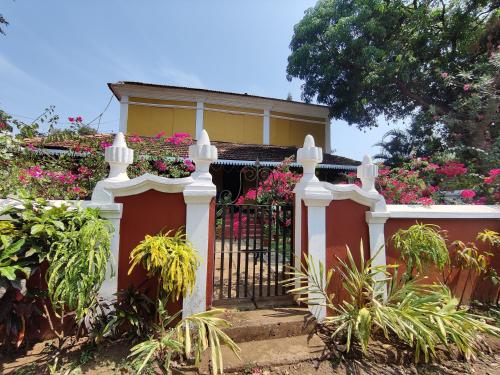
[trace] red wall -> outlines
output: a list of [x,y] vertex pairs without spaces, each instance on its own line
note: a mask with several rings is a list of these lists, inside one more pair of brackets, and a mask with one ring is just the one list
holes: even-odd
[[[449,246],[454,240],[460,240],[466,243],[475,240],[477,233],[486,229],[500,231],[500,220],[488,219],[418,219],[418,222],[438,225],[443,230],[447,231],[448,242]],[[498,290],[491,282],[483,280],[476,275],[472,274],[464,293],[464,302],[471,300],[491,301],[495,298]],[[400,228],[405,229],[416,223],[416,219],[389,219],[385,226],[385,236],[387,244],[386,250],[387,264],[398,263],[399,253],[393,246],[391,239],[392,235]],[[456,296],[460,296],[467,280],[467,272],[454,267],[448,282],[448,284]],[[436,269],[431,268],[426,273],[430,281],[443,281],[443,273]],[[500,273],[500,254],[496,254],[493,258],[493,267]],[[487,250],[480,241],[476,241],[478,247],[482,250]],[[400,269],[400,275],[404,270],[404,265]],[[453,253],[450,253],[450,257],[453,258]],[[449,270],[445,270],[446,275]]]
[[[360,257],[360,242],[362,239],[365,258],[366,260],[370,254],[369,243],[368,226],[365,218],[365,214],[369,209],[368,207],[357,203],[351,200],[333,200],[326,209],[326,268],[330,269],[339,263],[338,258],[347,261],[347,254],[346,245],[348,246],[355,260],[359,263]],[[342,282],[337,272],[332,278],[329,291],[335,294],[335,301],[339,302],[346,297],[345,292],[341,285]]]
[[[346,244],[350,249],[355,260],[359,265],[360,255],[360,240],[363,240],[364,256],[367,260],[370,255],[368,226],[364,215],[370,208],[350,200],[333,200],[326,209],[326,268],[330,269],[339,263],[338,259],[347,260]],[[490,219],[418,219],[418,222],[429,223],[439,225],[443,230],[447,231],[449,244],[456,240],[460,240],[464,242],[474,241],[478,232],[488,228],[500,232],[500,220]],[[499,287],[494,286],[491,282],[472,274],[467,284],[464,295],[464,302],[471,300],[491,301],[496,297]],[[392,245],[391,236],[399,229],[405,229],[416,223],[416,219],[389,219],[385,226],[385,232],[387,259],[387,264],[400,264],[400,275],[405,271],[398,253]],[[455,295],[460,296],[467,279],[467,272],[454,267],[452,268],[448,283]],[[334,273],[328,292],[335,294],[334,302],[339,302],[347,296],[341,285],[342,281],[338,273]],[[302,223],[302,245],[303,253],[307,253],[307,208],[303,206]],[[442,272],[435,269],[429,269],[426,273],[430,282],[443,280]],[[500,254],[496,254],[493,260],[493,267],[500,273]],[[482,244],[478,244],[481,250],[487,250]]]
[[[146,272],[142,267],[136,266],[132,274],[128,276],[129,264],[129,256],[134,247],[142,241],[147,234],[154,235],[161,231],[165,233],[171,229],[176,230],[186,224],[186,208],[182,193],[164,193],[153,190],[149,190],[143,193],[135,195],[115,198],[115,202],[124,204],[120,230],[120,247],[118,263],[118,291],[125,289],[130,286],[141,287],[152,298],[156,296],[157,281],[153,279],[147,280]],[[182,309],[182,299],[167,305],[168,312],[172,314]]]

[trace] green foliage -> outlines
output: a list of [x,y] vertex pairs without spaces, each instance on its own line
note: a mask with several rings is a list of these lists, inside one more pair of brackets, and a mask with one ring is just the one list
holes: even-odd
[[[480,152],[489,152],[498,135],[498,83],[498,54],[496,50],[500,34],[498,3],[485,0],[475,1],[458,0],[445,2],[417,0],[413,1],[357,0],[320,0],[314,7],[307,10],[303,18],[294,28],[287,70],[288,78],[294,77],[304,80],[302,96],[306,101],[316,100],[329,106],[332,117],[344,120],[361,128],[376,127],[382,115],[388,120],[412,119],[412,140],[408,143],[396,136],[388,146],[397,148],[399,152],[392,155],[397,159],[400,150],[408,149],[438,151],[442,142],[447,148],[456,147],[457,156],[466,161],[468,155],[481,160]],[[418,138],[418,129],[426,129],[425,138]],[[496,166],[484,166],[485,170]]]
[[159,301],[159,323],[154,326],[153,335],[149,339],[134,346],[129,357],[133,357],[133,363],[139,374],[152,362],[156,362],[165,370],[169,372],[172,356],[184,354],[188,358],[194,352],[196,364],[201,358],[201,354],[207,349],[211,350],[212,374],[223,374],[223,367],[221,351],[221,345],[227,345],[236,355],[239,350],[238,346],[220,329],[229,326],[226,320],[216,317],[224,311],[217,309],[192,315],[182,320],[173,327],[172,326],[178,314],[169,316],[161,301]]
[[[500,329],[486,323],[477,316],[469,313],[463,309],[458,309],[458,300],[452,296],[448,288],[440,284],[424,285],[418,280],[400,283],[397,276],[397,266],[372,266],[373,258],[363,262],[364,253],[361,245],[360,251],[361,261],[357,266],[348,248],[347,261],[339,260],[339,265],[327,272],[326,283],[317,281],[324,278],[324,266],[312,267],[314,260],[310,258],[300,268],[289,273],[290,279],[285,282],[286,286],[307,285],[293,289],[289,292],[301,295],[309,293],[313,298],[304,297],[301,299],[310,305],[326,306],[334,314],[325,318],[324,324],[331,329],[332,338],[343,337],[349,352],[354,341],[358,342],[364,352],[368,349],[370,338],[381,332],[388,340],[396,340],[415,349],[415,361],[419,361],[422,355],[426,362],[435,357],[438,345],[451,353],[455,348],[468,359],[480,350],[478,333],[484,333],[500,337]],[[333,303],[333,296],[327,292],[333,272],[339,273],[343,281],[342,286],[348,293],[348,298],[338,305]],[[394,276],[388,271],[395,267]]]
[[[13,332],[21,332],[16,327],[27,324],[33,309],[18,309],[19,312],[26,311],[25,315],[16,313],[14,304],[23,303],[30,306],[33,299],[29,294],[36,294],[36,286],[30,291],[27,281],[39,268],[44,261],[49,261],[46,276],[48,283],[48,296],[55,311],[59,313],[62,320],[67,310],[75,313],[77,320],[81,322],[87,310],[95,303],[98,291],[103,282],[110,253],[110,238],[112,226],[105,220],[100,219],[98,211],[91,209],[84,209],[62,205],[58,206],[51,205],[43,199],[35,198],[20,190],[19,198],[11,204],[0,210],[0,216],[9,216],[9,222],[0,222],[0,301],[5,306],[11,306],[0,313],[0,326],[8,323]],[[64,339],[64,330],[58,333],[44,302],[45,317],[60,340]]]
[[421,273],[424,265],[431,264],[436,266],[441,269],[450,262],[449,253],[444,234],[437,225],[418,223],[406,229],[400,229],[392,236],[392,240],[396,249],[400,251],[402,258],[406,263],[407,268],[404,277],[405,280],[410,280],[414,277],[413,273],[415,269],[417,273]]
[[61,311],[68,309],[76,312],[76,321],[82,321],[89,306],[96,303],[99,289],[104,281],[108,267],[108,261],[111,256],[110,245],[111,241],[112,225],[106,220],[100,219],[98,210],[92,209],[83,209],[85,210],[66,211],[70,217],[62,230],[56,233],[56,238],[52,245],[47,257],[49,264],[46,275],[49,296],[56,311]]
[[172,235],[173,230],[154,236],[147,235],[143,241],[130,253],[130,261],[131,265],[128,274],[130,274],[137,265],[141,264],[148,273],[149,277],[159,277],[159,284],[168,297],[177,300],[181,295],[185,296],[190,293],[195,283],[195,276],[196,270],[199,264],[199,258],[195,250],[187,240],[182,228],[180,228]]

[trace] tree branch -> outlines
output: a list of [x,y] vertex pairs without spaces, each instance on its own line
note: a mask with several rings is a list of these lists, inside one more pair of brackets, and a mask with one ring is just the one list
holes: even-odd
[[414,101],[415,103],[424,108],[427,109],[432,105],[434,106],[439,110],[439,114],[445,114],[451,111],[447,106],[437,103],[412,92],[407,86],[404,82],[397,78],[395,78],[394,82],[402,94]]

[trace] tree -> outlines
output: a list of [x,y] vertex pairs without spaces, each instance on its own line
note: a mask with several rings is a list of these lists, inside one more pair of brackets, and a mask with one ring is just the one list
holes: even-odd
[[297,77],[305,81],[302,94],[305,101],[316,100],[329,106],[331,115],[362,128],[377,126],[377,117],[383,115],[390,120],[405,118],[421,111],[427,111],[441,118],[453,111],[453,105],[463,93],[463,88],[444,84],[442,73],[457,77],[463,70],[486,63],[491,52],[495,47],[500,36],[499,5],[497,1],[475,0],[429,1],[425,0],[320,0],[315,7],[307,10],[304,17],[295,27],[290,47],[292,52],[288,59],[287,75],[289,79]]
[[0,14],[0,34],[6,35],[5,34],[5,32],[3,28],[1,27],[4,26],[8,26],[9,24],[5,18],[4,18],[2,14]]

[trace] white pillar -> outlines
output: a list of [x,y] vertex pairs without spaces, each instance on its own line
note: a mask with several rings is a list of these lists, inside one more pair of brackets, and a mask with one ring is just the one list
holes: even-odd
[[263,123],[263,144],[267,145],[270,144],[270,110],[264,110]]
[[120,112],[119,127],[119,131],[125,134],[127,133],[128,110],[128,96],[122,96],[121,100],[120,101]]
[[119,252],[120,230],[120,223],[122,215],[122,204],[115,203],[107,206],[115,206],[112,209],[98,205],[90,204],[89,207],[100,208],[100,215],[111,222],[114,230],[111,241],[111,257],[108,264],[109,266],[106,272],[106,278],[102,285],[99,293],[104,300],[109,302],[115,300],[118,289],[118,268]]
[[197,140],[201,137],[201,133],[204,128],[204,103],[202,102],[197,102],[196,111],[196,124],[195,128],[196,133],[195,136]]
[[195,313],[206,311],[207,298],[206,300],[207,283],[212,281],[207,279],[208,270],[209,238],[209,232],[215,230],[210,225],[209,221],[210,217],[210,204],[216,193],[216,188],[212,181],[212,177],[209,171],[210,164],[217,159],[217,150],[215,146],[211,146],[207,132],[202,130],[196,144],[189,147],[189,157],[195,163],[196,169],[192,176],[194,181],[184,189],[183,193],[187,211],[186,224],[186,232],[187,238],[192,244],[198,253],[201,262],[196,272],[196,281],[192,293],[183,299],[183,317],[187,317]]
[[378,175],[378,166],[372,162],[370,155],[365,155],[361,165],[357,167],[357,177],[361,180],[362,184],[362,190],[366,191],[366,192],[378,194],[377,190],[375,188],[375,180]]
[[[308,211],[307,213],[308,221],[307,225],[308,241],[308,254],[313,263],[311,266],[319,273],[320,267],[326,267],[326,208],[333,199],[332,193],[324,187],[315,174],[316,165],[322,161],[323,154],[321,148],[315,146],[314,138],[310,135],[306,135],[303,147],[298,150],[297,155],[297,160],[303,167],[303,175],[295,190],[296,194],[302,198]],[[309,310],[316,318],[320,323],[326,316],[326,301],[319,295],[310,294],[308,298],[322,298],[319,306],[309,306]],[[326,288],[326,271],[320,281],[322,287]]]

